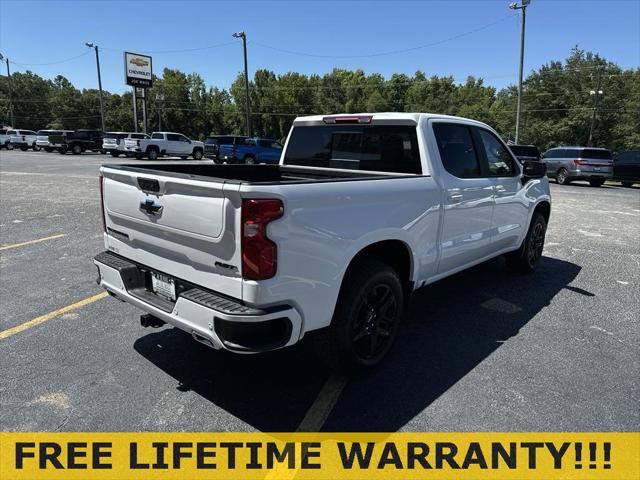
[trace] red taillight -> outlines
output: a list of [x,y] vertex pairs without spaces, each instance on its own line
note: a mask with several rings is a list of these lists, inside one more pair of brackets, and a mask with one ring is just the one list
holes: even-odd
[[575,166],[579,166],[585,164],[585,162],[584,161],[579,159],[575,159],[574,161],[573,159],[573,162]]
[[349,116],[329,116],[323,117],[323,122],[326,124],[353,123],[371,123],[373,115],[351,115]]
[[106,232],[106,225],[104,207],[104,178],[101,174],[99,178],[100,201],[101,220],[102,222],[103,231]]
[[267,224],[283,216],[283,203],[277,199],[243,199],[241,215],[242,231],[241,247],[242,265],[242,275],[244,279],[261,280],[273,277],[277,269],[277,245],[267,237]]

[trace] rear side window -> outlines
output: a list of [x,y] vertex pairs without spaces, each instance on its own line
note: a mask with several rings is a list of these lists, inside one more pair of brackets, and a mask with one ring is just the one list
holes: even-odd
[[420,174],[422,170],[417,141],[416,127],[408,126],[338,125],[294,126],[285,154],[284,164],[357,170]]
[[472,138],[470,128],[464,125],[444,124],[434,124],[433,128],[442,162],[445,169],[451,174],[459,178],[474,178],[480,176],[480,169]]
[[511,155],[505,146],[499,141],[497,137],[490,132],[479,127],[477,130],[488,164],[489,176],[513,176],[516,172]]
[[583,149],[580,153],[580,158],[598,159],[607,160],[611,160],[612,158],[611,152],[609,150],[599,149]]
[[159,133],[153,133],[151,137],[153,139],[164,139],[163,134]]

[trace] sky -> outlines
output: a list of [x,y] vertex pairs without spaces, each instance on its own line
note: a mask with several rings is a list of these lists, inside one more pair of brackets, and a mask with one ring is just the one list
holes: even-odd
[[[152,52],[154,73],[160,75],[164,67],[199,73],[208,85],[227,89],[243,67],[241,40],[232,38],[232,32],[246,31],[250,77],[256,69],[266,68],[281,74],[291,71],[321,75],[335,68],[362,69],[368,74],[378,72],[388,78],[393,73],[411,74],[420,69],[428,75],[451,75],[462,83],[468,75],[484,78],[486,83],[500,88],[517,82],[519,52],[520,12],[508,9],[509,0],[319,1],[176,1],[172,0],[126,1],[117,0],[35,1],[0,0],[0,53],[9,58],[12,71],[30,70],[48,79],[62,73],[78,88],[97,88],[95,56],[84,44],[91,41],[99,46],[103,88],[112,92],[125,92],[123,50],[139,53]],[[625,68],[640,68],[640,0],[532,0],[527,12],[525,74],[547,62],[566,58],[573,46],[597,53]]]

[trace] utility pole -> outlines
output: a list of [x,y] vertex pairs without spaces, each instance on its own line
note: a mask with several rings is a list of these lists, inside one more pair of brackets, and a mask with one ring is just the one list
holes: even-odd
[[243,32],[235,32],[232,36],[236,38],[242,38],[243,43],[244,63],[245,92],[246,96],[246,128],[247,136],[250,137],[252,136],[251,128],[250,113],[250,102],[249,85],[248,72],[247,57],[246,38],[246,34],[243,30]]
[[602,72],[601,69],[598,73],[597,84],[596,90],[591,90],[590,95],[594,97],[594,104],[589,134],[587,145],[588,147],[592,146],[593,135],[595,124],[598,106],[599,100],[603,93],[601,89]]
[[516,3],[511,3],[509,6],[510,9],[522,11],[521,22],[520,54],[519,69],[518,95],[517,100],[516,124],[515,131],[515,143],[518,144],[519,142],[520,121],[522,94],[523,72],[525,37],[526,13],[526,9],[529,5],[531,0],[522,0],[521,6]]
[[10,72],[9,59],[0,54],[0,61],[5,60],[6,62],[7,75],[9,94],[10,119],[12,128],[15,128],[15,124],[13,104],[12,93],[12,81]]
[[84,43],[89,48],[93,48],[95,51],[97,71],[99,91],[100,110],[101,114],[101,118],[102,132],[106,131],[105,124],[104,110],[103,101],[103,94],[101,81],[101,77],[99,57],[99,51],[98,46],[91,43]]
[[162,103],[164,100],[164,94],[162,93],[157,93],[156,95],[156,99],[158,114],[158,131],[162,131],[162,122],[161,118],[162,114]]

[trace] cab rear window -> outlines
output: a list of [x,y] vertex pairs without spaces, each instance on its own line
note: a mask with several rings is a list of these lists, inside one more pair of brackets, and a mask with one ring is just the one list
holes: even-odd
[[284,165],[291,165],[321,167],[340,169],[420,174],[422,171],[417,139],[416,127],[404,126],[347,125],[321,125],[317,126],[296,126],[292,131],[285,154]]

